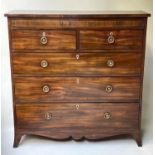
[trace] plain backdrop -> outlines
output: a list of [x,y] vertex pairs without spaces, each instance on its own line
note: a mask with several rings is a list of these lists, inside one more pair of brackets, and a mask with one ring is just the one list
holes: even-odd
[[78,155],[102,155],[100,154],[111,155],[116,154],[123,155],[152,155],[152,107],[153,103],[152,98],[152,69],[153,69],[152,65],[153,61],[152,36],[153,29],[152,22],[152,15],[148,20],[148,24],[146,46],[145,71],[144,77],[143,98],[142,124],[143,136],[143,147],[138,148],[134,140],[129,138],[127,139],[119,139],[97,142],[86,142],[88,141],[80,142],[69,141],[67,142],[58,142],[50,140],[40,138],[30,137],[25,137],[24,141],[21,144],[17,149],[12,148],[13,140],[13,123],[11,86],[10,69],[9,50],[8,41],[7,20],[3,14],[11,10],[50,10],[81,11],[85,10],[98,11],[120,11],[120,10],[124,11],[141,10],[146,11],[152,14],[152,10],[153,4],[152,0],[2,0],[2,7],[1,5],[2,12],[0,20],[1,24],[1,36],[2,44],[0,52],[1,52],[1,59],[2,69],[1,78],[2,88],[1,101],[2,103],[1,108],[2,128],[1,132],[2,136],[2,155],[44,155],[63,155],[67,154]]

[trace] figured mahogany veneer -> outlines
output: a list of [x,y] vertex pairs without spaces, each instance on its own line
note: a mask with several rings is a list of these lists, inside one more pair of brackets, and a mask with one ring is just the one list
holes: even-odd
[[[127,52],[121,53],[107,53],[109,52],[101,53],[84,53],[80,52],[68,53],[43,53],[45,52],[37,53],[23,53],[19,52],[21,53],[13,53],[12,56],[13,66],[14,74],[23,75],[21,76],[28,75],[33,75],[33,74],[37,75],[58,76],[65,76],[78,75],[76,76],[83,75],[99,76],[102,75],[102,76],[109,75],[140,75],[141,71],[142,54],[140,53],[131,53]],[[46,67],[42,67],[40,63],[44,60],[48,63]],[[114,64],[112,67],[109,67],[107,63],[108,63],[109,60],[112,60]],[[76,59],[78,55],[79,59]]]
[[[59,17],[61,19],[53,19],[54,17],[50,19],[43,18],[43,19],[38,18],[40,19],[35,18],[35,20],[33,19],[25,19],[21,18],[13,19],[10,20],[11,28],[12,29],[49,29],[54,28],[52,29],[73,28],[79,28],[86,29],[91,28],[96,29],[115,28],[119,28],[117,29],[124,28],[145,28],[144,19],[131,18],[125,19],[118,18],[118,17],[111,20],[105,18],[104,20],[96,19],[92,19],[91,15],[90,18],[88,16],[84,21],[80,15],[78,18],[67,17],[63,18]],[[68,18],[70,19],[65,19]]]
[[[139,102],[139,98],[140,92],[139,93],[140,85],[140,78],[136,77],[53,77],[51,78],[25,78],[21,80],[20,78],[15,79],[15,97],[17,102],[68,102],[66,103],[73,102]],[[49,92],[44,92],[43,89],[44,85],[49,87]],[[107,92],[107,87],[110,85],[112,88],[111,92]]]
[[15,132],[14,147],[17,147],[23,135],[37,135],[59,140],[69,139],[80,140],[84,139],[91,140],[96,140],[119,135],[131,135],[137,142],[138,146],[142,146],[141,137],[141,110],[143,78],[146,32],[147,18],[150,14],[143,12],[47,12],[27,11],[21,12],[19,11],[7,13],[9,29],[10,50],[12,77],[14,120]]
[[[142,39],[143,35],[143,31],[127,30],[117,30],[117,31],[110,29],[112,30],[104,31],[99,30],[97,31],[90,31],[84,30],[86,31],[80,31],[80,49],[89,49],[93,50],[106,49],[120,49],[118,50],[125,49],[140,49],[142,48],[142,44],[143,40]],[[109,44],[107,39],[111,31],[115,39],[114,43],[109,45]]]
[[[27,30],[15,30],[11,32],[12,40],[12,49],[45,49],[43,50],[50,49],[61,49],[65,50],[66,49],[70,50],[73,49],[73,51],[76,47],[76,32],[74,31],[67,31],[59,30],[59,31],[54,30],[48,31],[49,30],[41,31],[37,31],[31,30],[33,31]],[[44,32],[48,39],[47,46],[42,45],[40,41],[40,37],[41,38]],[[20,37],[20,41],[19,39]]]
[[[138,127],[138,113],[139,105],[134,103],[126,103],[128,104],[120,103],[115,104],[109,103],[100,104],[93,103],[89,104],[89,103],[82,104],[84,103],[74,103],[66,104],[60,103],[56,104],[44,103],[39,104],[37,103],[23,104],[18,104],[18,101],[16,106],[17,116],[17,123],[19,127],[19,129],[26,129],[45,130],[49,130],[52,128],[77,128],[81,127],[81,134],[82,132],[82,128],[87,128],[89,131],[89,128],[93,128],[97,130],[97,129],[102,128],[107,130],[112,128],[115,129],[120,130],[126,128],[128,128],[126,129]],[[105,118],[105,113],[109,111],[111,116],[110,116],[109,120]],[[51,118],[47,119],[46,116],[47,111],[50,115],[51,113]],[[68,135],[71,131],[72,134],[72,130],[68,131]],[[79,105],[79,107],[77,110],[77,105]],[[29,113],[29,115],[27,115],[27,110]]]

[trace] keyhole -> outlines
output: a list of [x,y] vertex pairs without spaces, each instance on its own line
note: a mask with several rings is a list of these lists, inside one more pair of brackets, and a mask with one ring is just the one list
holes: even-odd
[[76,104],[76,108],[78,111],[79,107],[79,104]]

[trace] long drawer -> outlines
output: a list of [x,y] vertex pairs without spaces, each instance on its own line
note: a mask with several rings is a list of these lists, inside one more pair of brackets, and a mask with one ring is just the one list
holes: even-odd
[[21,50],[28,49],[42,49],[46,50],[51,49],[56,50],[60,49],[67,50],[75,50],[76,48],[76,32],[73,30],[12,30],[11,33],[12,40],[11,45],[12,49],[17,49]]
[[15,98],[17,102],[71,102],[139,102],[140,84],[140,78],[138,77],[37,77],[39,78],[33,77],[27,77],[23,78],[17,78],[14,80],[15,84]]
[[49,29],[54,28],[58,29],[67,28],[78,28],[87,29],[96,28],[98,29],[103,28],[101,29],[108,28],[117,28],[121,29],[126,28],[143,28],[145,25],[144,19],[138,19],[128,18],[124,19],[119,18],[111,19],[88,19],[90,18],[80,19],[76,18],[75,20],[74,18],[68,19],[56,18],[55,20],[54,18],[48,19],[44,18],[40,19],[36,18],[32,19],[33,18],[27,18],[23,19],[20,18],[16,19],[11,19],[10,21],[11,29]]
[[143,41],[143,31],[141,30],[116,30],[118,31],[112,30],[107,31],[97,30],[98,31],[90,30],[80,31],[80,49],[101,50],[99,49],[131,49],[142,49]]
[[[32,129],[38,130],[42,129],[46,130],[46,129],[50,130],[58,128],[71,128],[72,130],[77,129],[81,126],[81,129],[86,128],[90,130],[90,129],[94,128],[98,130],[103,129],[104,131],[112,129],[126,129],[124,128],[132,129],[136,129],[138,126],[138,116],[139,104],[133,103],[124,103],[126,104],[120,103],[115,104],[109,103],[103,103],[105,104],[99,103],[90,103],[92,104],[87,103],[83,104],[84,103],[75,103],[77,104],[71,103],[63,104],[59,103],[55,104],[46,104],[48,103],[36,104],[32,103],[26,104],[19,104],[17,103],[15,109],[16,107],[16,115],[18,128],[25,129],[27,128]],[[81,133],[82,131],[83,130],[78,131]]]
[[141,71],[141,65],[142,57],[141,53],[126,53],[128,52],[120,53],[67,53],[23,53],[19,52],[21,53],[13,53],[13,72],[14,74],[25,75],[43,75],[56,76],[60,76],[69,75],[67,76],[76,75],[96,75],[94,76],[101,75],[140,75]]

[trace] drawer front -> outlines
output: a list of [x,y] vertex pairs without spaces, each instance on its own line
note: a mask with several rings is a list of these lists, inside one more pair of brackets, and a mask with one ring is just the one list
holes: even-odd
[[126,28],[144,28],[145,24],[144,19],[136,19],[132,18],[128,19],[116,19],[118,18],[112,19],[81,19],[75,18],[77,19],[72,18],[68,19],[44,19],[35,19],[29,18],[23,19],[17,18],[19,19],[14,19],[10,20],[10,24],[12,29],[19,29],[17,28],[24,29],[41,29],[62,28],[81,28],[85,29],[94,28],[117,28],[121,29]]
[[[53,128],[72,128],[71,132],[72,130],[79,128],[77,127],[92,129],[93,128],[100,129],[101,128],[105,130],[110,129],[108,130],[115,129],[123,129],[127,128],[130,129],[134,129],[138,128],[138,116],[139,104],[133,103],[128,103],[124,104],[118,103],[117,105],[115,104],[110,103],[106,104],[98,103],[94,103],[88,104],[90,103],[83,104],[77,103],[75,104],[71,103],[63,104],[59,103],[55,104],[45,104],[47,103],[39,104],[35,104],[32,103],[28,104],[16,104],[16,110],[17,124],[18,128],[29,128],[37,130],[42,129],[49,129],[49,130]],[[81,132],[83,131],[78,131]]]
[[65,30],[44,30],[40,31],[34,30],[13,30],[11,33],[12,38],[12,42],[11,43],[12,49],[17,49],[21,50],[28,49],[51,49],[58,50],[56,49],[70,50],[68,49],[72,50],[76,49],[76,33],[75,31]]
[[16,78],[15,81],[15,98],[17,102],[139,102],[140,80],[140,78],[136,77],[50,77],[32,78],[28,77],[26,78]]
[[73,75],[136,75],[140,74],[141,68],[141,63],[142,57],[141,53],[130,53],[124,52],[126,53],[28,53],[24,54],[24,53],[19,54],[17,53],[13,53],[13,74],[30,75],[48,75],[52,76]]
[[112,31],[80,31],[80,48],[83,49],[99,50],[102,49],[126,49],[130,50],[135,49],[140,49],[142,48],[143,40],[143,31],[139,30],[120,30],[114,31],[110,30]]

